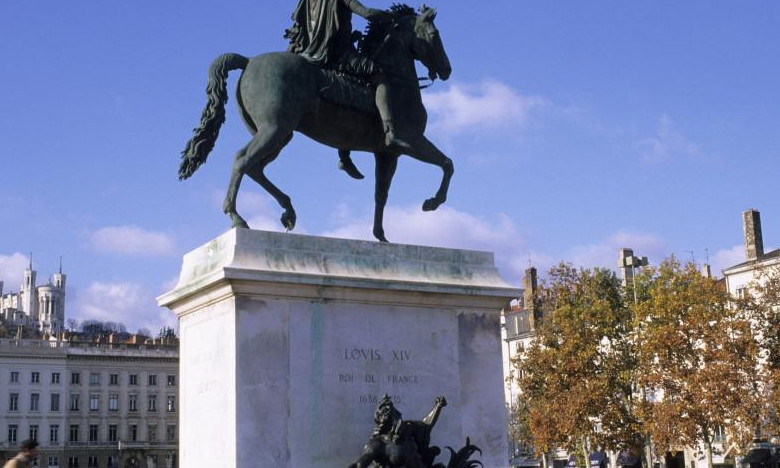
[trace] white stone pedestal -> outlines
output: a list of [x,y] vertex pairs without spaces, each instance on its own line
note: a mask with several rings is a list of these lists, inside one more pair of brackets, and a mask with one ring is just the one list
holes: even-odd
[[[404,419],[422,419],[432,407],[435,397],[443,394],[448,401],[432,434],[432,445],[462,447],[467,436],[482,449],[485,467],[507,466],[506,427],[498,311],[520,292],[501,281],[490,253],[337,239],[236,229],[185,255],[179,283],[173,291],[160,297],[158,302],[178,314],[180,327],[180,463],[182,468],[307,467],[345,467],[356,460],[372,432],[375,404],[385,393],[392,396]],[[436,460],[447,464],[445,453]]]

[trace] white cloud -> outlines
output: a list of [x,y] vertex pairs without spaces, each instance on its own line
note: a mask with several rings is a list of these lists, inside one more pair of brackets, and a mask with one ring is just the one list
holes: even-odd
[[[511,283],[519,283],[523,267],[517,268],[521,263],[516,258],[522,240],[513,222],[505,214],[499,214],[486,218],[459,211],[449,207],[442,207],[433,212],[423,212],[419,206],[407,207],[388,206],[385,211],[384,223],[386,235],[392,242],[410,244],[487,251],[494,252],[497,264],[504,278]],[[374,240],[372,232],[373,226],[373,216],[365,216],[353,220],[339,228],[322,234],[326,236],[351,239]],[[340,207],[340,211],[348,211],[348,207]]]
[[746,261],[745,245],[740,244],[727,249],[718,250],[711,258],[712,271],[713,275],[721,276],[722,270]]
[[0,280],[5,283],[2,293],[18,291],[18,287],[22,284],[24,277],[24,271],[29,265],[29,257],[19,252],[8,255],[0,255]]
[[134,332],[140,328],[144,327],[154,332],[163,326],[175,326],[177,318],[169,311],[157,306],[154,295],[139,284],[124,282],[109,283],[94,281],[84,290],[76,290],[71,304],[66,305],[68,318],[73,318],[81,322],[85,320],[111,321],[125,324],[130,332]]
[[620,248],[632,248],[636,256],[647,256],[651,264],[657,264],[667,256],[665,243],[659,238],[652,234],[621,230],[598,243],[576,246],[570,249],[565,256],[564,261],[571,263],[576,266],[589,268],[598,267],[616,270]]
[[505,84],[496,81],[488,80],[477,86],[463,86],[455,84],[443,91],[424,94],[424,101],[427,109],[432,116],[432,128],[446,132],[458,132],[470,130],[482,130],[490,128],[521,126],[526,124],[533,111],[548,105],[548,101],[538,96],[524,96]]
[[171,236],[162,232],[145,230],[136,226],[108,226],[95,231],[90,237],[94,249],[100,252],[111,253],[122,255],[151,257],[158,256],[168,256],[176,253],[175,244]]
[[691,141],[674,129],[673,123],[667,115],[663,115],[659,120],[657,130],[655,136],[643,139],[639,142],[639,146],[643,162],[650,164],[663,162],[676,157],[700,157],[702,154],[700,147],[695,143]]
[[[613,233],[602,241],[591,244],[573,246],[560,254],[552,254],[534,249],[528,245],[510,218],[502,213],[487,217],[477,216],[447,207],[428,213],[422,212],[417,206],[405,207],[389,206],[385,214],[385,229],[387,237],[393,242],[495,252],[495,261],[504,279],[511,284],[520,286],[524,271],[530,266],[535,266],[542,277],[554,265],[562,261],[584,268],[600,267],[617,270],[617,261],[620,248],[633,248],[636,255],[648,256],[651,264],[657,264],[668,255],[665,242],[654,234],[623,230]],[[373,240],[371,217],[365,216],[334,230],[321,234],[325,236],[353,239]]]

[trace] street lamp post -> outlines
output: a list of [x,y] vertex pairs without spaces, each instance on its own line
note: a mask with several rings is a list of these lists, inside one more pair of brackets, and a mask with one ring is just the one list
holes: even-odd
[[[635,305],[639,304],[636,286],[636,269],[648,265],[648,259],[645,255],[641,257],[635,256],[632,249],[621,249],[620,254],[619,266],[623,271],[623,286],[628,287],[627,277],[630,270],[630,277],[631,275],[633,295]],[[652,467],[652,442],[647,432],[644,436],[644,457],[647,465]],[[639,332],[639,318],[635,315],[636,311],[634,311],[633,320],[637,333]],[[647,401],[647,395],[644,387],[640,391],[641,397],[643,401]]]

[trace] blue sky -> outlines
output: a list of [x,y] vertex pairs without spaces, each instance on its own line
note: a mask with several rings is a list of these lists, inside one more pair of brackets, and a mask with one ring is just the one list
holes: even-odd
[[[420,206],[438,187],[439,170],[403,158],[391,190],[386,229],[390,241],[495,251],[503,275],[516,285],[529,262],[544,270],[561,259],[585,266],[615,266],[618,247],[632,247],[655,262],[672,254],[702,263],[708,255],[716,270],[744,259],[740,213],[750,207],[761,210],[766,249],[780,245],[780,206],[775,182],[780,171],[780,68],[778,61],[780,3],[769,1],[647,1],[643,2],[494,0],[483,3],[452,0],[438,4],[437,22],[454,69],[451,79],[424,91],[431,118],[427,135],[454,160],[456,170],[447,204],[437,213],[421,213]],[[286,48],[282,37],[295,1],[240,1],[168,0],[103,1],[5,0],[0,3],[0,251],[0,276],[7,292],[17,290],[31,251],[42,281],[55,271],[61,254],[69,279],[67,316],[122,321],[132,329],[175,323],[168,311],[157,308],[153,297],[173,286],[183,254],[230,228],[220,207],[235,152],[249,140],[231,99],[227,122],[208,163],[186,182],[176,180],[179,155],[202,111],[207,66],[219,54],[230,51],[250,56]],[[369,239],[373,197],[373,156],[355,153],[355,161],[369,177],[355,182],[336,169],[337,154],[298,135],[267,172],[292,198],[298,214],[298,233]],[[279,229],[280,208],[248,179],[239,195],[239,209],[256,229]],[[367,5],[386,8],[391,2],[377,0]],[[238,74],[230,78],[231,98]]]

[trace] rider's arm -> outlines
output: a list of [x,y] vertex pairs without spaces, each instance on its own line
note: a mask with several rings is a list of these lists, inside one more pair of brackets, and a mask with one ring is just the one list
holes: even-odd
[[366,7],[357,0],[343,0],[345,4],[349,7],[352,12],[364,18],[369,21],[388,21],[392,19],[392,13],[380,9],[368,8]]

